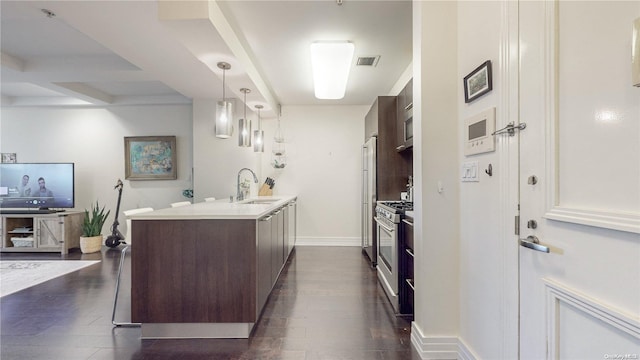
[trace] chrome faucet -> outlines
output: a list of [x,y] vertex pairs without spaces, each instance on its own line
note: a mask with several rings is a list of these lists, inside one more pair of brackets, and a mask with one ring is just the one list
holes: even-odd
[[243,194],[240,190],[240,176],[242,172],[242,171],[246,170],[250,172],[253,176],[254,181],[257,185],[258,179],[256,175],[251,169],[247,168],[243,168],[238,172],[237,179],[237,192],[236,201],[240,201],[244,199],[244,195]]

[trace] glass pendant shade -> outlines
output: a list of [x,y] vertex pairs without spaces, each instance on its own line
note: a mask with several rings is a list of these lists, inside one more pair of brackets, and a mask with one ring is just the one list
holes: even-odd
[[250,147],[252,144],[251,138],[252,136],[251,125],[251,121],[247,117],[246,113],[247,101],[247,93],[251,93],[251,90],[247,88],[241,88],[240,90],[244,95],[243,109],[244,117],[240,119],[238,125],[239,129],[238,138],[238,145],[241,147]]
[[252,144],[251,138],[252,134],[251,127],[251,121],[247,119],[240,119],[239,122],[239,141],[238,145],[242,147],[250,147]]
[[262,105],[256,105],[255,107],[258,111],[258,130],[254,131],[253,135],[254,151],[255,152],[264,152],[264,132],[261,128],[261,117],[260,112],[263,107]]
[[233,130],[233,103],[228,101],[218,101],[216,107],[215,135],[216,137],[221,138],[227,138],[231,137]]
[[230,64],[223,62],[221,62],[216,65],[223,71],[223,90],[222,88],[223,96],[222,101],[218,101],[216,105],[216,114],[214,130],[216,137],[225,139],[231,137],[233,130],[233,103],[226,100],[225,93],[225,72],[231,68]]
[[254,152],[264,152],[264,131],[262,130],[257,130],[253,132],[254,136],[253,143],[254,141]]

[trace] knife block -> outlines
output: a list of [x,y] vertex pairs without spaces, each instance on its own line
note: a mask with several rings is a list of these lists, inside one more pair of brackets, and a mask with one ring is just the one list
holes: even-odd
[[260,189],[258,193],[258,196],[272,196],[273,192],[273,190],[267,184],[263,184]]

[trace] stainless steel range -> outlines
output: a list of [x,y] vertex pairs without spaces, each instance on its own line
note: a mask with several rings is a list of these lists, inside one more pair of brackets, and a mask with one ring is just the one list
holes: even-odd
[[395,311],[398,312],[399,308],[398,294],[399,292],[398,282],[399,278],[399,268],[398,239],[399,225],[402,219],[404,212],[413,210],[413,203],[401,201],[378,201],[375,211],[376,215],[375,220],[377,224],[377,250],[378,260],[377,267],[378,277]]

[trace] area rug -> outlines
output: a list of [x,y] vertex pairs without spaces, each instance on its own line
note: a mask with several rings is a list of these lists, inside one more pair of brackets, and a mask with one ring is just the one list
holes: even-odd
[[0,261],[0,297],[8,295],[66,274],[100,262],[99,260],[94,261],[80,260],[63,260],[47,261],[25,260],[17,261],[11,260],[3,261]]

